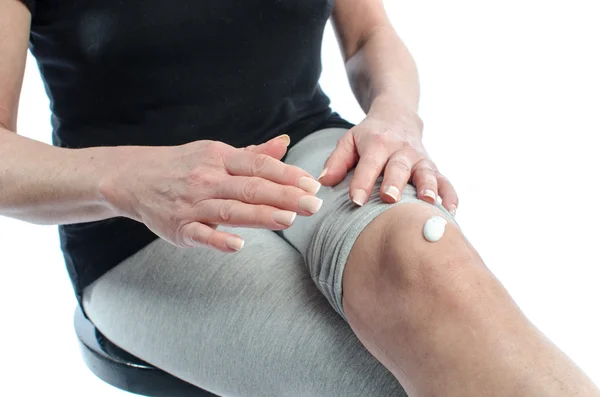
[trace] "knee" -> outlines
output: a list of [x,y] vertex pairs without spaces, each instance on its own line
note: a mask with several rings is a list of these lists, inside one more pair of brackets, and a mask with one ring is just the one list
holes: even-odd
[[411,313],[428,313],[435,308],[457,309],[463,311],[482,302],[485,296],[501,293],[501,288],[484,264],[477,252],[469,243],[457,226],[449,222],[442,238],[436,243],[428,242],[423,236],[424,223],[433,215],[442,215],[435,207],[422,203],[407,203],[388,210],[373,221],[363,232],[354,246],[347,263],[343,281],[344,301],[344,311],[364,312],[376,306],[379,314],[389,315],[398,310],[405,316]]
[[418,290],[423,292],[463,281],[468,274],[479,272],[483,266],[482,260],[455,224],[448,222],[443,237],[438,241],[433,243],[426,240],[423,235],[423,229],[426,221],[434,215],[442,215],[438,209],[430,205],[419,203],[411,203],[398,206],[383,214],[380,220],[379,230],[373,232],[378,236],[380,243],[372,248],[378,251],[376,256],[380,259],[374,264],[373,275],[393,284],[405,291]]

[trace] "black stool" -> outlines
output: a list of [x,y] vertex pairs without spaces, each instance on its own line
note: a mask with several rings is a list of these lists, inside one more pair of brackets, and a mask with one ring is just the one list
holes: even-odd
[[198,388],[165,372],[133,356],[112,343],[100,333],[90,321],[85,318],[79,306],[75,312],[74,320],[76,333],[78,337],[84,361],[90,370],[98,377],[112,386],[128,392],[151,397],[219,397],[215,395]]

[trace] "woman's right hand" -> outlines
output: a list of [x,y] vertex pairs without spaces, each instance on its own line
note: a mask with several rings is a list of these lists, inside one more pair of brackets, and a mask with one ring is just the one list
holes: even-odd
[[261,145],[238,149],[223,143],[214,141],[199,141],[175,147],[122,147],[115,172],[111,172],[103,179],[101,190],[103,196],[114,208],[118,214],[142,222],[157,235],[177,246],[188,247],[207,245],[226,252],[239,251],[243,246],[243,240],[238,236],[215,229],[220,225],[226,225],[283,230],[292,224],[297,214],[307,216],[314,214],[321,208],[322,201],[314,196],[321,185],[309,174],[301,169],[281,162],[289,144],[289,136],[280,136]]

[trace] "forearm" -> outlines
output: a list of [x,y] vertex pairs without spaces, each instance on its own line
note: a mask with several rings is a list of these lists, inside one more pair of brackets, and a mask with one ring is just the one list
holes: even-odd
[[420,91],[418,74],[416,65],[409,51],[391,26],[375,28],[365,37],[357,51],[346,60],[346,68],[353,91],[363,110],[368,113],[374,105],[379,102],[392,103],[399,109],[416,114],[418,109]]
[[118,163],[118,150],[113,148],[65,149],[52,146],[20,136],[0,127],[0,215],[6,216],[38,224],[68,224],[99,220],[117,216],[115,209],[105,201],[99,189],[104,175]]

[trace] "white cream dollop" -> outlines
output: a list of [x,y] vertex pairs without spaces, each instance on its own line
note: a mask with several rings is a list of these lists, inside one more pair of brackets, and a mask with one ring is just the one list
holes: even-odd
[[444,234],[447,223],[446,219],[440,216],[433,216],[425,222],[424,228],[423,230],[423,234],[426,240],[430,242],[436,242],[440,240]]

